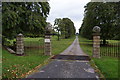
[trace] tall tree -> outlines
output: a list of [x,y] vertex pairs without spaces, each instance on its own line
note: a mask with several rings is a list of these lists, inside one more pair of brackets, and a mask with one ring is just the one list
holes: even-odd
[[2,26],[3,32],[2,37],[3,35],[3,41],[5,41],[5,39],[14,39],[18,33],[22,33],[26,36],[39,36],[44,34],[44,29],[47,23],[46,22],[47,15],[49,14],[50,8],[49,3],[47,2],[18,2],[20,3],[16,2],[6,2],[2,3]]
[[54,22],[54,29],[57,30],[58,35],[57,33],[58,38],[58,42],[60,38],[59,39],[60,35],[60,27],[59,27],[61,20],[61,18],[56,18]]
[[100,3],[95,2],[91,2],[86,5],[88,6],[85,6],[85,15],[83,21],[83,23],[80,30],[81,35],[87,38],[92,39],[92,30],[94,26],[100,26],[101,28],[101,37],[103,40],[104,44],[106,43],[106,39],[113,39],[114,35],[116,35],[116,31],[115,30],[117,26],[116,20],[117,22],[116,12],[117,10],[115,8],[116,3],[104,3],[100,2],[102,3],[98,2]]
[[68,38],[74,35],[75,33],[75,27],[73,22],[68,18],[64,18],[62,19],[57,19],[55,20],[55,24],[58,24],[58,28],[60,29],[61,35],[63,38]]

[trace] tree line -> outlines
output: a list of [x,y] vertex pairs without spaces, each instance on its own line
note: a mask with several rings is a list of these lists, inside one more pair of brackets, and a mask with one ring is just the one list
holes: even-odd
[[59,18],[56,18],[54,22],[54,30],[55,28],[58,33],[58,37],[59,37],[61,33],[61,38],[69,38],[73,36],[74,35],[75,35],[76,30],[74,24],[72,20],[68,18],[61,18],[63,19]]
[[2,31],[3,45],[4,43],[7,39],[11,39],[10,40],[15,38],[18,33],[22,33],[24,36],[33,37],[40,36],[44,35],[45,31],[44,31],[46,24],[47,24],[46,19],[49,13],[50,9],[49,3],[47,2],[18,2],[20,3],[16,2],[3,2],[2,5]]
[[119,33],[120,29],[120,2],[113,2],[109,3],[111,2],[106,3],[98,2],[100,3],[96,2],[90,2],[85,6],[84,17],[82,25],[79,30],[80,35],[89,39],[92,39],[92,32],[93,34],[92,30],[94,26],[99,26],[101,29],[101,38],[102,38],[104,43],[106,43],[106,40],[109,39],[113,39],[120,40],[120,31]]

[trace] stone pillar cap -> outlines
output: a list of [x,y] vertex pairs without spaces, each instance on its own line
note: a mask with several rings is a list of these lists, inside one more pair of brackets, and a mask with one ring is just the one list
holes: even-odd
[[21,33],[19,33],[18,36],[23,36],[23,34]]
[[52,24],[49,22],[47,22],[47,26],[45,27],[46,31],[50,31],[51,33],[52,29]]
[[94,28],[93,26],[93,32],[98,33],[100,33],[101,29],[99,26],[95,26]]

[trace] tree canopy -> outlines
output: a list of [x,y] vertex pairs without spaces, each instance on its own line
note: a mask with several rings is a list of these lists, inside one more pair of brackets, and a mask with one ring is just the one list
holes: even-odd
[[49,3],[47,2],[3,2],[2,5],[2,26],[3,32],[2,36],[3,36],[3,41],[5,41],[4,39],[14,39],[18,33],[21,33],[25,35],[23,36],[31,36],[35,37],[36,36],[40,36],[44,34],[44,29],[47,23],[46,24],[46,19],[49,13],[50,9]]
[[119,34],[120,28],[120,22],[119,24],[120,18],[120,2],[118,3],[119,2],[115,3],[116,2],[109,3],[95,2],[92,2],[88,3],[85,7],[84,17],[82,25],[80,29],[79,30],[80,34],[85,37],[89,39],[92,39],[92,32],[93,34],[92,30],[94,26],[99,26],[101,29],[101,38],[105,40],[108,39],[120,39],[120,32]]
[[74,24],[72,20],[68,18],[62,18],[64,19],[58,18],[56,18],[54,22],[54,25],[57,25],[56,29],[57,28],[58,30],[58,27],[61,33],[61,36],[64,38],[68,38],[74,35],[75,35],[75,30],[76,32]]

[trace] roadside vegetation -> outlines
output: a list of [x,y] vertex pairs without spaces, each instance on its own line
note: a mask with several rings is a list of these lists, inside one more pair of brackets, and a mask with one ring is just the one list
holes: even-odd
[[[31,49],[29,49],[25,50],[25,55],[23,56],[17,56],[14,54],[9,53],[8,51],[3,48],[2,51],[2,71],[3,69],[2,75],[3,73],[2,77],[5,78],[20,78],[26,75],[26,73],[33,69],[37,66],[44,63],[44,61],[45,61],[51,56],[44,56],[43,51],[45,50],[42,48],[41,50],[35,49],[37,48]],[[57,36],[53,36],[52,39],[52,55],[55,55],[60,53],[66,49],[73,41],[75,38],[76,37],[72,37],[68,39],[60,39],[60,41],[57,40]],[[26,45],[30,45],[32,46],[37,45],[42,45],[43,47],[44,42],[43,43],[44,39],[42,38],[25,38],[24,40]],[[30,42],[31,40],[31,44]],[[39,44],[38,43],[39,41]]]
[[[60,53],[66,49],[73,41],[75,37],[73,37],[75,34],[75,27],[73,22],[68,18],[63,18],[59,24],[62,23],[60,24],[63,26],[58,26],[57,28],[59,27],[61,34],[60,36],[59,32],[54,28],[50,31],[49,30],[47,31],[46,27],[47,27],[49,22],[46,22],[46,20],[49,14],[50,10],[50,6],[48,2],[25,2],[18,3],[16,2],[10,3],[6,2],[2,4],[2,23],[3,21],[2,30],[3,34],[2,35],[2,67],[3,73],[2,77],[5,78],[20,78],[25,75],[26,75],[27,72],[39,65],[44,63],[44,61],[48,59],[51,56],[45,56],[44,53],[44,40],[43,36],[47,33],[55,34],[55,35],[59,36],[59,39],[55,36],[52,37],[52,54],[55,55]],[[6,48],[9,48],[15,51],[16,49],[16,39],[15,41],[16,36],[20,33],[22,33],[24,36],[24,50],[25,48],[24,56],[17,56],[16,54],[12,54],[7,51]],[[53,26],[48,26],[50,27],[49,29]],[[59,25],[57,24],[54,25],[55,28],[55,25]]]
[[[113,78],[118,78],[118,61],[119,63],[118,58],[105,56],[103,57],[99,58],[101,59],[92,58],[97,66],[105,77],[105,78],[109,79],[112,78],[115,79]],[[81,47],[84,52],[92,57],[92,51],[93,49],[92,44],[92,40],[89,40],[80,36],[79,35],[79,39],[80,45]],[[119,42],[117,40],[113,40],[110,42]]]
[[106,39],[107,40],[109,39],[120,40],[120,29],[119,25],[120,27],[119,21],[120,23],[120,2],[109,2],[105,3],[101,2],[99,3],[95,2],[93,3],[94,2],[89,2],[85,7],[85,11],[84,11],[85,13],[82,25],[80,26],[79,33],[84,37],[88,39],[92,39],[92,34],[93,34],[92,30],[94,26],[99,26],[101,29],[101,38],[103,41],[103,45],[106,45],[107,43]]

